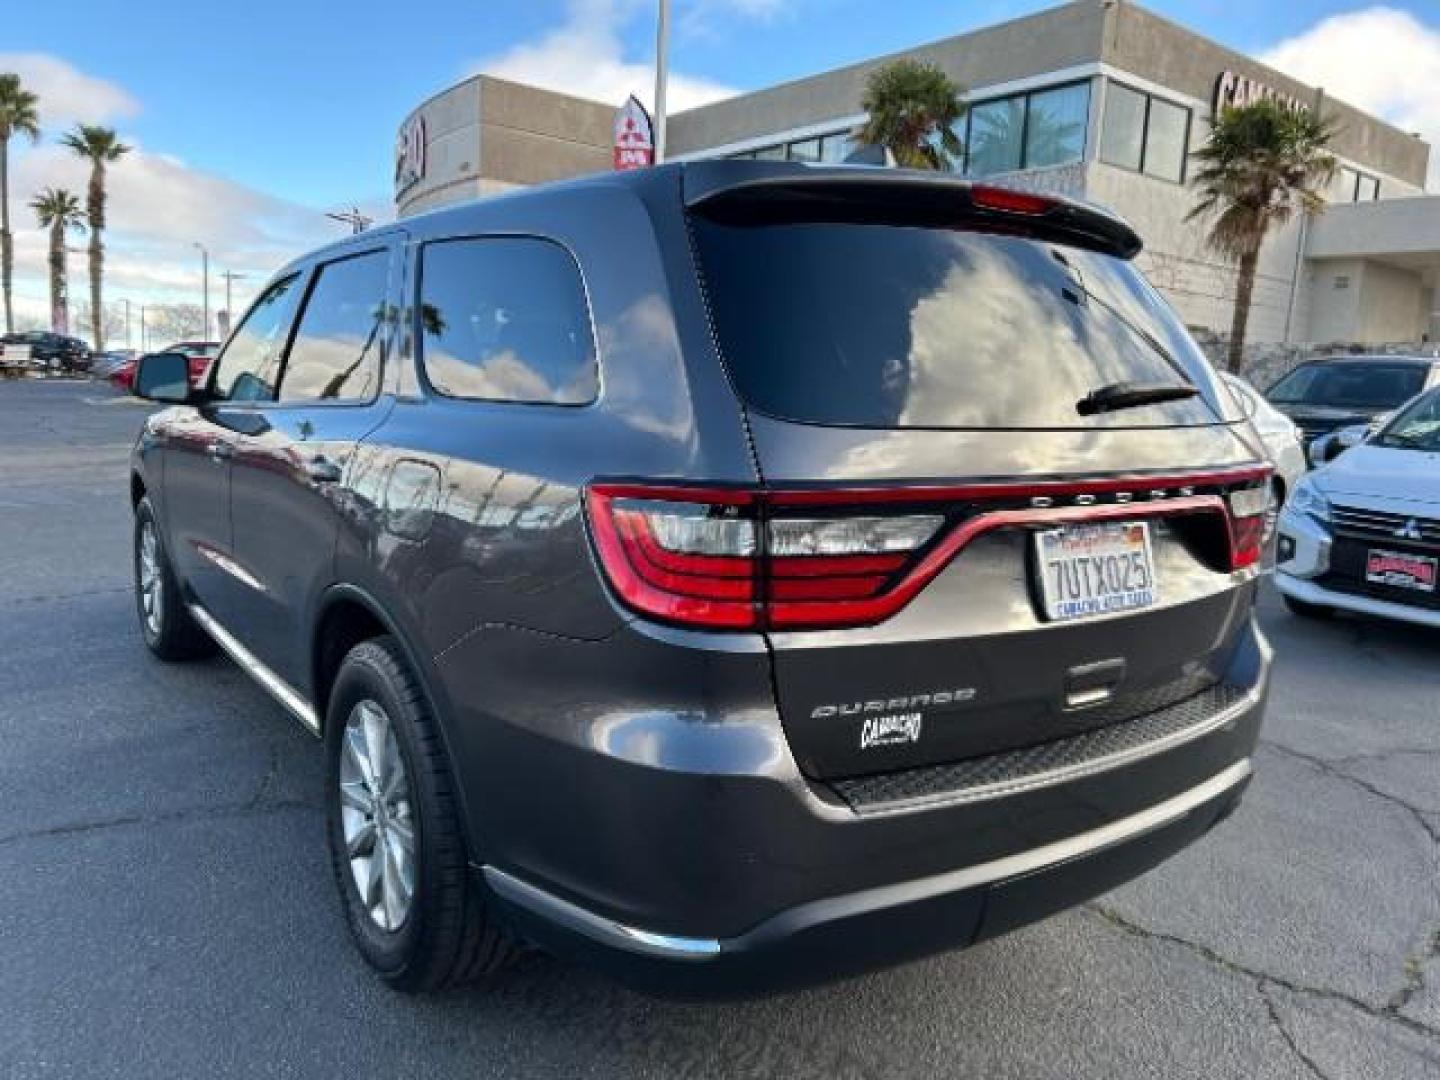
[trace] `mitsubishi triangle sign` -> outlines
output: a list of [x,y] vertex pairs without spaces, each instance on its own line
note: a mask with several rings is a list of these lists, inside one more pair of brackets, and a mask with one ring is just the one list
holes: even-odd
[[621,171],[643,168],[654,164],[654,145],[653,130],[650,116],[642,104],[632,95],[616,113],[614,128],[613,160],[615,169]]

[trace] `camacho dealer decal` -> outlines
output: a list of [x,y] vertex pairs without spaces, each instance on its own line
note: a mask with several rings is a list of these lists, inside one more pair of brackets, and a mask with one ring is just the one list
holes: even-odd
[[944,708],[973,701],[977,693],[973,687],[875,700],[850,702],[817,706],[811,712],[812,719],[861,715],[860,749],[918,743],[923,725],[923,708]]

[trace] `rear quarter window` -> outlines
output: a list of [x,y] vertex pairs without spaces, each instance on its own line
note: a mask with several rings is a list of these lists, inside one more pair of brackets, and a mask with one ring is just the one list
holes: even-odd
[[[879,428],[1052,429],[1202,425],[1241,419],[1236,403],[1218,387],[1207,362],[1170,308],[1127,261],[1099,253],[1028,238],[950,229],[863,223],[729,224],[696,216],[693,220],[702,273],[723,357],[742,397],[763,413],[803,422]],[[1200,397],[1090,416],[1079,415],[1076,403],[1092,390],[1118,382],[1196,384]]]
[[566,249],[551,241],[522,237],[490,237],[439,241],[425,244],[421,256],[419,315],[422,365],[427,381],[441,394],[459,398],[532,404],[585,405],[596,399],[599,385],[595,344],[588,303],[578,267]]

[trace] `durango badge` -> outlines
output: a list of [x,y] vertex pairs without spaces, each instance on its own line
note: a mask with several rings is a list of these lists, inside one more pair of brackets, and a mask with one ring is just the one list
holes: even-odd
[[863,750],[881,746],[890,746],[917,742],[920,736],[922,724],[922,714],[918,712],[869,717],[865,719],[861,732],[860,748]]

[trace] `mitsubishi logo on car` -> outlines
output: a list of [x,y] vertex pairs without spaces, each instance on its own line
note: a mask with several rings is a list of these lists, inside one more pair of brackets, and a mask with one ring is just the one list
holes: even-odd
[[1395,529],[1393,535],[1399,538],[1418,542],[1424,538],[1417,519],[1411,518]]

